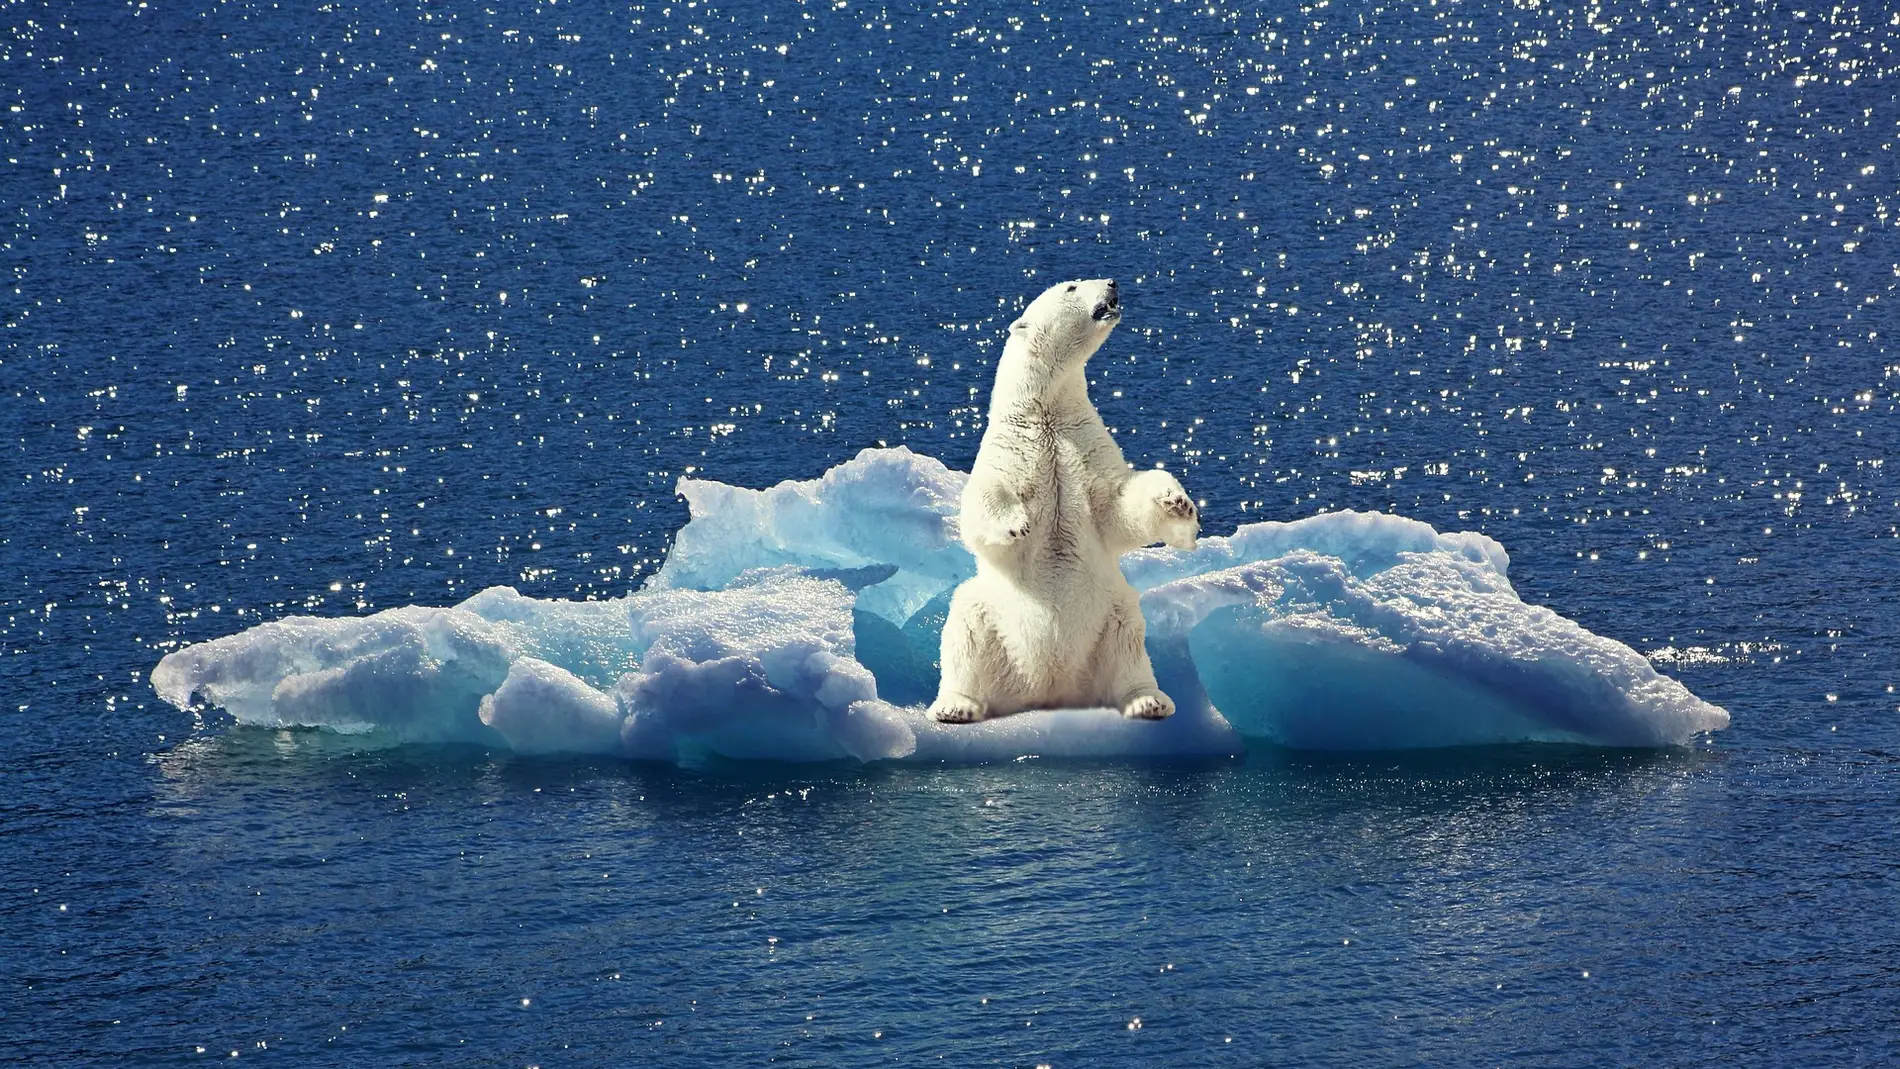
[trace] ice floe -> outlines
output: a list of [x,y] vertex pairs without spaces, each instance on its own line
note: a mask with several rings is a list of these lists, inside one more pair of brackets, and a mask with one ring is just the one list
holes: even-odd
[[1027,756],[1104,758],[1242,752],[1249,740],[1298,749],[1376,750],[1533,741],[1645,747],[1675,745],[1728,725],[1728,713],[1699,699],[1636,651],[1516,596],[1504,547],[1480,533],[1443,533],[1405,517],[1348,511],[1246,526],[1188,552],[1149,548],[1123,557],[1124,572],[1141,592],[1158,679],[1180,708],[1165,722],[1128,722],[1109,710],[1045,710],[972,725],[936,725],[922,711],[935,688],[937,643],[949,591],[974,568],[956,533],[956,503],[965,477],[932,458],[902,448],[869,450],[818,477],[756,491],[693,478],[680,481],[692,514],[660,571],[639,591],[608,601],[537,600],[497,586],[448,608],[404,606],[357,618],[293,617],[174,651],[154,669],[152,683],[167,702],[220,706],[241,724],[322,727],[404,741],[465,741],[529,753],[596,753],[673,762],[704,754],[738,759],[983,762]]

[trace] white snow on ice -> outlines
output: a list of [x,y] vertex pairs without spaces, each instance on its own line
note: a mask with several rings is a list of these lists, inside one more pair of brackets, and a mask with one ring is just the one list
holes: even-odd
[[763,492],[685,478],[679,486],[692,512],[663,567],[641,591],[607,602],[542,601],[496,586],[449,608],[401,607],[358,618],[292,617],[170,653],[152,672],[158,694],[181,708],[202,700],[245,724],[324,727],[406,741],[467,741],[529,753],[580,752],[669,761],[710,754],[737,759],[984,762],[1028,756],[1087,757],[1240,753],[1249,738],[1298,749],[1375,750],[1535,741],[1645,747],[1676,745],[1729,724],[1728,713],[1697,698],[1634,650],[1516,597],[1502,546],[1480,533],[1443,534],[1404,517],[1348,511],[1246,526],[1188,552],[1154,548],[1126,555],[1123,570],[1142,594],[1158,678],[1180,709],[1165,722],[1128,721],[1107,709],[1036,711],[975,725],[939,726],[922,713],[936,683],[937,642],[949,590],[975,567],[956,535],[956,505],[965,475],[899,447],[867,450],[815,480],[788,481]]

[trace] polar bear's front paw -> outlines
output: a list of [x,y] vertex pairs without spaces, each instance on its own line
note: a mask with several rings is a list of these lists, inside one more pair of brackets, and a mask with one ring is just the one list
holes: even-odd
[[1031,525],[1027,509],[1019,508],[989,518],[979,529],[979,541],[1001,547],[1010,547],[1025,538],[1029,533]]
[[1157,499],[1157,504],[1163,517],[1171,521],[1198,521],[1196,505],[1179,486],[1166,489]]
[[1160,531],[1163,541],[1176,549],[1189,550],[1196,548],[1199,529],[1198,511],[1194,503],[1177,483],[1163,490],[1156,498],[1156,505],[1160,521]]
[[1157,691],[1137,696],[1128,701],[1122,708],[1122,715],[1129,719],[1137,719],[1160,720],[1172,715],[1175,711],[1175,706],[1171,699]]
[[929,709],[930,718],[943,723],[973,723],[985,720],[987,710],[983,704],[972,699],[959,695],[946,694],[940,696]]
[[1028,536],[1031,524],[1027,508],[1018,506],[996,517],[996,527],[1005,542],[1012,543]]

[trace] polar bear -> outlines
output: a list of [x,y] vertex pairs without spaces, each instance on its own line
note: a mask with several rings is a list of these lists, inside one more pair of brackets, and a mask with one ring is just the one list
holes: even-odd
[[1173,714],[1174,702],[1159,690],[1144,644],[1145,627],[1136,593],[1119,570],[1118,559],[1123,552],[1160,541],[1184,550],[1194,548],[1199,528],[1197,509],[1176,479],[1165,470],[1132,471],[1086,394],[1085,364],[1119,321],[1121,308],[1114,280],[1061,282],[1042,293],[1011,326],[998,368],[986,431],[961,500],[960,535],[977,559],[977,574],[956,588],[941,638],[942,683],[929,715],[942,722],[967,723],[1035,708],[1111,706],[1131,718],[1159,719]]

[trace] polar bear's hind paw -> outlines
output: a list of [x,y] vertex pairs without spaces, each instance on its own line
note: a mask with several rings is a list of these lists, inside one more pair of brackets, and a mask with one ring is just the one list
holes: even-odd
[[932,719],[944,723],[973,723],[985,720],[986,710],[983,704],[961,696],[947,695],[941,697],[929,708],[929,714]]
[[1165,695],[1156,692],[1137,696],[1126,703],[1121,711],[1124,718],[1155,720],[1163,719],[1175,713],[1174,703]]

